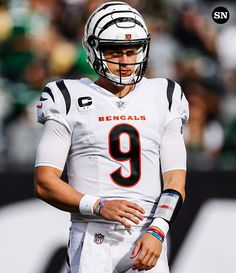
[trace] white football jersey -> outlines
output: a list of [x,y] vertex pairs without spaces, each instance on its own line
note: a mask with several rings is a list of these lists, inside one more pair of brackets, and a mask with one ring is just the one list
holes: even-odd
[[[186,121],[188,117],[188,103],[179,85],[173,81],[161,78],[155,79],[149,79],[143,78],[136,86],[134,90],[121,99],[110,92],[98,86],[88,79],[74,80],[61,80],[49,83],[44,89],[38,105],[38,121],[42,123],[50,119],[56,120],[67,128],[71,135],[71,147],[67,159],[67,169],[69,183],[80,192],[109,199],[124,199],[136,202],[145,209],[145,217],[152,217],[160,194],[162,189],[160,167],[160,148],[162,136],[166,125],[172,120],[178,118]],[[72,221],[86,220],[83,216],[72,212]],[[185,165],[177,168],[185,170]]]

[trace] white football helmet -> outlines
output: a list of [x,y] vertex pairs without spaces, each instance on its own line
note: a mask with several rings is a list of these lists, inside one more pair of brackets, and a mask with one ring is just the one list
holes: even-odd
[[[116,85],[120,86],[134,84],[141,80],[147,67],[150,41],[150,36],[143,18],[139,12],[126,3],[122,2],[113,1],[111,2],[107,2],[96,9],[88,19],[85,28],[83,41],[83,45],[87,55],[87,60],[93,69],[100,75],[111,81]],[[101,48],[105,46],[108,47],[120,46],[132,46],[137,45],[140,50],[138,50],[137,61],[130,65],[136,65],[132,75],[125,77],[112,74],[107,65],[107,61],[104,57]],[[122,64],[118,63],[120,68]]]

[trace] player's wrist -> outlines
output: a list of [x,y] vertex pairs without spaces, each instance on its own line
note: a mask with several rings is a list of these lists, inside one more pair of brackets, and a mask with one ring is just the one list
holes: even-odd
[[163,238],[163,242],[165,238],[166,237],[169,230],[169,224],[163,219],[159,217],[158,217],[154,218],[154,219],[150,225],[148,229],[148,233],[150,231],[156,232],[160,236]]
[[162,243],[164,242],[164,236],[160,234],[163,234],[156,231],[148,229],[147,233],[151,234],[153,236],[157,239]]
[[166,236],[168,231],[171,224],[175,219],[183,203],[183,198],[180,192],[177,191],[173,189],[165,189],[160,196],[157,206],[157,208],[154,214],[154,219],[150,226],[150,228],[156,228],[154,232],[158,231],[156,232],[164,239]]
[[95,205],[99,200],[100,198],[96,196],[88,195],[90,194],[85,194],[80,200],[79,207],[79,211],[81,215],[95,215],[94,210]]
[[94,212],[95,215],[100,216],[101,210],[105,205],[108,201],[109,200],[103,199],[99,199],[96,203],[95,205]]

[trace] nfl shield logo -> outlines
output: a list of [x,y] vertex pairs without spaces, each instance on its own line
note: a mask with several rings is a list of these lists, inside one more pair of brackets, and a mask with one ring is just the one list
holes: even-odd
[[100,233],[95,233],[94,242],[97,244],[102,244],[104,240],[105,235],[104,235]]
[[116,104],[117,104],[117,108],[121,110],[124,110],[125,106],[125,102],[121,101],[117,101]]

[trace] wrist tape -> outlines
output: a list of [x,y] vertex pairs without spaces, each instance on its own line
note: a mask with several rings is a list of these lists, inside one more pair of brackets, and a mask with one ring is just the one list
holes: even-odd
[[154,219],[151,224],[150,227],[154,227],[152,226],[156,227],[162,231],[164,235],[163,237],[166,237],[167,234],[169,229],[169,225],[164,219],[160,218],[158,218],[158,217]]
[[94,215],[94,213],[93,209],[94,205],[98,199],[101,199],[98,197],[86,194],[81,198],[79,205],[79,210],[81,215]]
[[181,208],[183,203],[183,199],[181,194],[177,191],[172,189],[168,189],[163,191],[158,202],[156,210],[154,214],[154,219],[149,227],[154,226],[158,228],[163,232],[164,236],[166,236],[169,229],[170,224],[174,221],[178,213]]
[[169,224],[171,224],[175,219],[181,208],[183,203],[183,199],[181,194],[177,191],[173,189],[167,189],[163,191],[160,197],[154,216],[155,217],[161,218],[165,220]]

